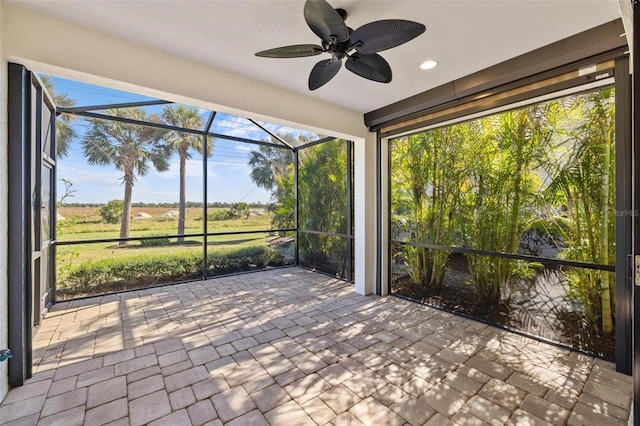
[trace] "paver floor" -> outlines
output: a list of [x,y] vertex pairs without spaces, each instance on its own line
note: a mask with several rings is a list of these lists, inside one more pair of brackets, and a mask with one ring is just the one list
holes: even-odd
[[627,423],[631,400],[631,378],[615,372],[610,363],[525,338],[502,330],[393,297],[360,296],[353,292],[353,285],[299,268],[288,268],[55,304],[43,322],[34,340],[34,375],[23,387],[12,389],[0,406],[0,422],[4,425],[232,425],[487,425],[622,425]]

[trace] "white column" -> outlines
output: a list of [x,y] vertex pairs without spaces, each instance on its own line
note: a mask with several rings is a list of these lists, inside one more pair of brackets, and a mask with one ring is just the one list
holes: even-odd
[[376,249],[377,245],[376,224],[376,214],[377,210],[376,199],[376,133],[369,133],[365,140],[358,140],[354,142],[354,228],[355,253],[354,257],[355,267],[355,292],[364,295],[375,293],[376,267]]
[[390,209],[389,204],[389,144],[387,139],[381,140],[380,153],[381,160],[380,175],[381,184],[380,187],[380,220],[382,224],[380,234],[381,255],[380,264],[380,271],[381,293],[384,296],[388,294],[388,284],[390,279],[389,272],[389,267],[390,263],[388,242],[390,238],[389,233],[389,213]]

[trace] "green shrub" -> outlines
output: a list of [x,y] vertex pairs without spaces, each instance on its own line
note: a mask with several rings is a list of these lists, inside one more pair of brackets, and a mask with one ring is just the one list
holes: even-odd
[[250,217],[250,211],[249,206],[247,203],[241,202],[237,202],[239,203],[233,203],[229,210],[230,215],[231,215],[235,218],[244,218],[246,219]]
[[231,211],[232,210],[217,210],[207,214],[208,221],[222,221],[235,219],[237,217],[234,217]]
[[229,209],[223,210],[217,210],[207,214],[208,221],[221,221],[237,219],[242,218],[246,219],[250,217],[250,213],[249,204],[242,202],[237,203],[233,203]]
[[283,256],[275,250],[264,246],[245,247],[244,248],[213,252],[208,254],[207,259],[207,275],[212,276],[262,269],[268,266],[281,266],[286,263]]
[[[99,294],[135,288],[141,288],[198,278],[202,276],[202,255],[196,251],[171,254],[144,254],[137,256],[114,258],[107,258],[95,261],[87,261],[69,270],[65,280],[59,283],[59,294],[68,297]],[[286,264],[284,257],[276,250],[263,246],[256,246],[237,249],[221,250],[209,253],[207,257],[207,276],[213,276],[262,269],[268,266],[281,266]]]
[[143,240],[140,241],[140,246],[145,247],[153,247],[166,246],[170,244],[170,241],[168,237],[166,238],[158,238]]
[[121,200],[111,200],[105,205],[101,207],[97,210],[98,213],[105,222],[109,224],[116,224],[120,222],[124,206],[124,202]]

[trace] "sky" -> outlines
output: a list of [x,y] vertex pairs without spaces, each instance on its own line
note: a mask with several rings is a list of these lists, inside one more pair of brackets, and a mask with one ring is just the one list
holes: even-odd
[[[82,141],[90,123],[81,117],[76,117],[71,123],[77,135],[71,143],[68,155],[57,159],[57,194],[59,199],[66,189],[62,179],[72,182],[73,196],[66,199],[64,203],[104,203],[116,199],[123,199],[124,189],[122,182],[122,172],[117,170],[114,165],[101,166],[88,164],[82,150]],[[212,157],[207,159],[208,202],[226,202],[269,203],[271,193],[256,186],[250,177],[251,169],[248,165],[250,152],[259,149],[259,145],[238,142],[216,138]],[[133,203],[177,203],[179,196],[179,157],[174,153],[170,160],[170,169],[162,174],[153,169],[145,176],[137,176],[133,191]],[[47,75],[53,85],[56,95],[65,94],[75,101],[75,107],[146,101],[154,99],[139,95],[86,84]],[[217,112],[211,132],[255,140],[269,140],[268,134],[243,118]],[[191,158],[187,160],[186,177],[186,201],[203,202],[203,155],[194,150],[190,150]],[[316,136],[300,131],[266,123],[260,123],[273,132],[303,133],[312,138]],[[163,106],[144,107],[147,113],[161,113]],[[209,119],[210,111],[198,109],[204,123]]]

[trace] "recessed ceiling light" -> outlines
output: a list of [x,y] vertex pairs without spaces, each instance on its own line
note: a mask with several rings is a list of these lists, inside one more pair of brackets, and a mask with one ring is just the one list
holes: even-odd
[[420,65],[420,68],[424,70],[427,70],[435,68],[438,64],[438,62],[434,60],[427,60]]

